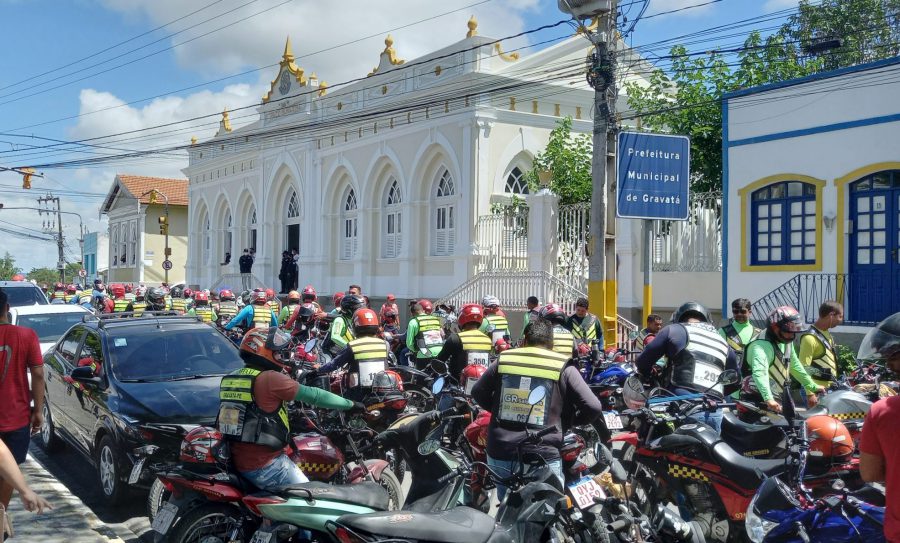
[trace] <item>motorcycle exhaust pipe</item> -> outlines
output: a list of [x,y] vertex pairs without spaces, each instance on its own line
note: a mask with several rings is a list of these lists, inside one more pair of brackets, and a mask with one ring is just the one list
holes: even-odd
[[676,513],[661,504],[657,504],[652,523],[658,532],[662,533],[681,541],[690,541],[694,540],[693,529],[692,525],[684,520]]
[[623,518],[607,524],[606,528],[609,533],[616,533],[623,532],[627,530],[632,526],[633,522],[632,518]]

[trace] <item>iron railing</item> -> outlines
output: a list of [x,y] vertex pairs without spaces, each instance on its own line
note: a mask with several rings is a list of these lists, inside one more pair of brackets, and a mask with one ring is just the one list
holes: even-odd
[[713,272],[722,270],[722,192],[710,192],[706,193],[690,194],[689,215],[687,221],[654,221],[652,254],[653,270],[664,272]]
[[765,328],[767,315],[774,309],[781,306],[791,306],[798,310],[807,324],[817,321],[819,307],[824,301],[835,300],[844,306],[844,324],[867,326],[873,325],[888,315],[879,316],[872,313],[871,308],[882,306],[875,297],[880,295],[876,289],[862,288],[865,278],[849,274],[809,273],[797,275],[758,300],[753,300],[753,321],[756,326]]
[[589,259],[587,254],[588,238],[590,230],[590,217],[591,209],[589,203],[575,204],[560,206],[557,219],[557,247],[555,267],[552,273],[568,284],[581,290],[586,290],[589,267]]
[[[243,291],[243,274],[237,273],[228,273],[220,276],[213,283],[210,287],[210,291],[216,291],[222,288],[230,288],[236,295]],[[254,274],[250,274],[250,289],[259,288],[265,288],[265,284]]]
[[477,221],[476,232],[477,259],[475,264],[477,272],[489,270],[526,270],[528,266],[528,225],[527,218],[528,210],[526,208],[520,212],[500,213],[480,216]]

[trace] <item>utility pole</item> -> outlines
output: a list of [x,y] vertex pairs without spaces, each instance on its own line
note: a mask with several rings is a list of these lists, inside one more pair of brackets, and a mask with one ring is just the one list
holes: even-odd
[[56,234],[58,249],[58,261],[57,266],[60,276],[60,282],[65,282],[65,269],[64,242],[62,226],[62,215],[60,207],[60,199],[49,193],[46,196],[37,198],[38,203],[41,208],[38,214],[42,216],[45,214],[56,216],[53,222],[45,222],[44,226],[45,230],[52,230],[54,221],[58,229]]
[[593,117],[592,195],[588,247],[589,266],[588,283],[588,298],[591,307],[601,319],[606,345],[615,344],[617,327],[617,297],[615,241],[615,210],[609,207],[609,177],[615,170],[615,126],[612,122],[617,94],[615,79],[615,56],[610,43],[615,40],[616,0],[558,0],[559,9],[579,20],[597,17],[597,26],[593,30],[583,23],[579,27],[579,31],[595,46],[588,62],[587,81],[594,90]]

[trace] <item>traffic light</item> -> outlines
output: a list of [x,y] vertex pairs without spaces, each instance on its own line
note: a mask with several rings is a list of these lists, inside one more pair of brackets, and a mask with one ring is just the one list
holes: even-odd
[[158,220],[159,226],[160,235],[168,235],[168,224],[166,216],[159,216]]
[[23,176],[23,184],[22,189],[31,189],[31,178],[35,171],[33,168],[21,168],[21,172]]

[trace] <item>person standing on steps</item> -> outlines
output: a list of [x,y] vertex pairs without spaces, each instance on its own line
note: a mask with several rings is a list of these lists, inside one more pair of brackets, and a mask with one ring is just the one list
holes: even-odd
[[242,286],[243,290],[248,291],[251,289],[251,278],[253,262],[253,259],[248,249],[244,249],[243,254],[239,259],[239,268],[242,278]]

